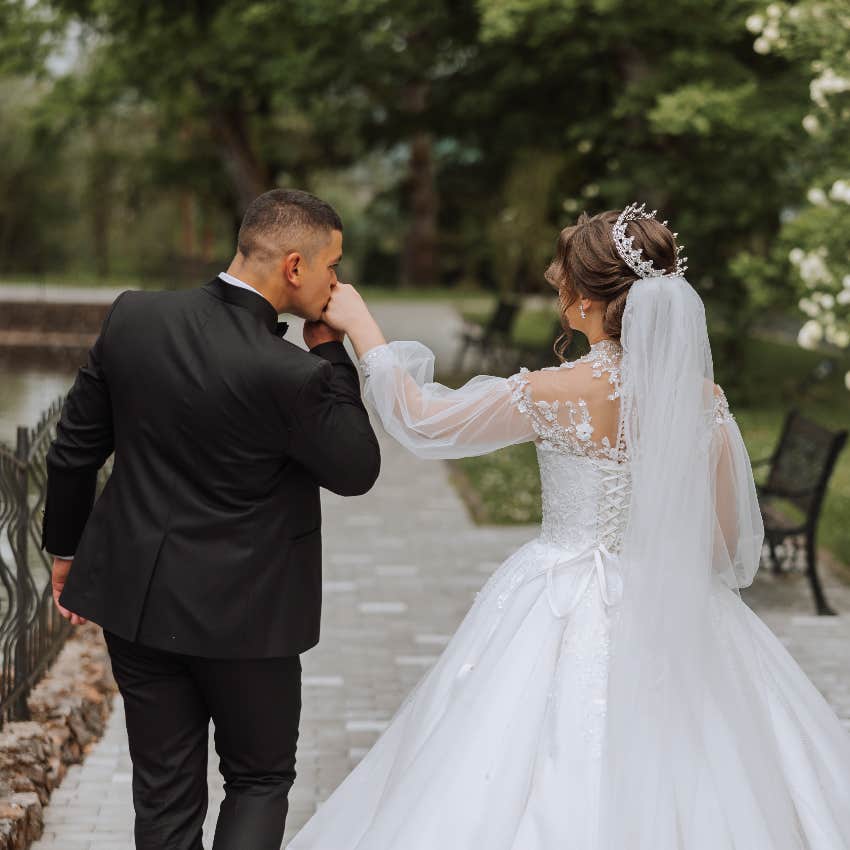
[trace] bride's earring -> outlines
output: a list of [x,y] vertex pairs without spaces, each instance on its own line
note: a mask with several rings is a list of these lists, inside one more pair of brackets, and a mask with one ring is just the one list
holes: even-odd
[[580,314],[582,319],[586,319],[586,313],[582,303],[580,301]]

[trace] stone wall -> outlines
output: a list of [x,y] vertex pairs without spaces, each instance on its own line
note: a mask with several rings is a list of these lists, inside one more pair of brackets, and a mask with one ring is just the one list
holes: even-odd
[[23,850],[40,836],[43,828],[42,813],[52,791],[62,780],[69,765],[81,762],[89,748],[103,733],[116,690],[105,644],[99,627],[89,623],[74,630],[47,674],[33,690],[28,700],[31,716],[30,721],[6,723],[0,732],[0,850]]
[[0,331],[37,331],[97,335],[110,304],[96,303],[56,302],[38,300],[28,301],[10,301],[0,300]]
[[85,361],[87,353],[99,332],[109,304],[36,301],[0,301],[0,363],[63,370],[74,370]]

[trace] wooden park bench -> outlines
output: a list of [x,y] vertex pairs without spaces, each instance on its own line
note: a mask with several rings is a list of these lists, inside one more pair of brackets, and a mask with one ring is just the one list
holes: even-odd
[[818,615],[833,615],[837,613],[828,605],[817,570],[816,532],[826,488],[838,457],[849,435],[846,430],[832,431],[802,416],[795,408],[786,415],[778,443],[770,457],[752,462],[753,467],[770,465],[765,483],[756,484],[773,572],[778,573],[782,568],[776,554],[776,546],[790,542],[788,563],[792,569],[800,554],[805,556],[805,568],[812,590]]
[[468,350],[472,349],[477,351],[479,355],[478,368],[483,370],[486,366],[497,364],[511,352],[511,336],[519,311],[520,305],[518,301],[500,299],[488,320],[483,324],[465,323],[460,335],[460,343],[453,370],[457,373],[462,373]]

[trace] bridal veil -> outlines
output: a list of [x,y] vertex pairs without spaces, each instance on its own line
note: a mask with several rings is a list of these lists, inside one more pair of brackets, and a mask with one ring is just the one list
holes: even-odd
[[623,542],[622,561],[626,566],[622,599],[613,624],[607,707],[607,742],[601,793],[599,840],[600,850],[713,850],[718,847],[782,850],[805,848],[794,805],[786,788],[763,681],[754,680],[745,659],[755,650],[745,642],[731,646],[727,631],[717,626],[723,607],[719,599],[750,583],[758,566],[763,530],[749,459],[736,423],[731,416],[715,421],[713,366],[702,300],[683,276],[667,275],[636,280],[628,295],[622,325],[623,348],[620,427],[631,457],[632,480],[630,518]]

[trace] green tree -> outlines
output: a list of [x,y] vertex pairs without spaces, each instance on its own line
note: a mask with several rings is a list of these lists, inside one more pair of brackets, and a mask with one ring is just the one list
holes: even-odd
[[402,265],[404,277],[417,284],[434,284],[437,274],[435,259],[439,203],[436,191],[432,120],[435,108],[434,87],[452,73],[476,36],[473,4],[351,0],[342,4],[323,0],[297,0],[287,3],[202,0],[190,3],[156,0],[53,0],[53,7],[82,21],[97,40],[88,58],[89,95],[80,102],[89,108],[130,95],[155,107],[163,142],[184,165],[192,158],[199,167],[179,169],[184,176],[198,178],[214,160],[222,177],[217,186],[237,222],[249,200],[276,182],[291,182],[309,186],[311,175],[320,170],[354,163],[369,149],[402,145],[407,153],[407,176],[401,185],[402,207],[408,230]]
[[[801,122],[808,136],[799,160],[805,177],[807,192],[799,197],[783,227],[774,257],[774,267],[785,271],[789,262],[799,284],[799,309],[807,318],[797,338],[802,347],[813,348],[823,341],[847,350],[850,345],[850,9],[843,0],[803,0],[797,3],[772,3],[749,18],[746,24],[755,36],[754,50],[767,59],[777,54],[811,69],[809,110]],[[844,380],[850,390],[850,371]]]
[[61,22],[47,9],[22,0],[0,0],[0,77],[13,75],[36,76],[43,72],[45,61],[51,49],[51,38],[61,26]]
[[41,144],[33,119],[33,111],[42,95],[41,87],[33,80],[17,77],[0,78],[0,176],[0,271],[8,273],[17,271],[40,272],[61,264],[64,259],[64,223],[73,213],[68,202],[67,183],[60,165],[61,151]]
[[52,40],[62,28],[62,21],[49,11],[24,0],[0,0],[0,160],[0,271],[40,271],[61,262],[64,250],[61,234],[63,222],[69,214],[65,181],[58,165],[62,153],[57,148],[44,145],[35,118],[35,111],[47,88],[46,61],[50,53]]
[[116,252],[103,237],[120,211],[167,197],[188,221],[191,209],[221,210],[233,228],[251,197],[274,184],[357,189],[348,210],[362,210],[354,232],[372,243],[360,256],[399,254],[401,277],[416,286],[469,278],[527,288],[542,282],[542,267],[558,230],[584,208],[595,211],[643,198],[674,221],[688,247],[693,281],[724,307],[740,330],[755,312],[784,294],[778,278],[755,273],[780,227],[780,213],[799,197],[806,180],[796,149],[805,133],[800,122],[808,107],[807,72],[797,57],[755,54],[745,22],[758,6],[753,0],[651,0],[638,6],[625,0],[448,0],[427,4],[414,0],[293,0],[285,4],[261,0],[43,0],[44,17],[81,22],[81,60],[55,87],[44,113],[45,134],[88,156],[91,181],[81,204],[101,195],[105,202],[89,232],[101,270],[113,267]]
[[572,215],[582,208],[603,209],[643,198],[673,221],[687,245],[693,281],[728,309],[729,317],[738,322],[749,315],[748,306],[729,266],[743,250],[765,253],[779,227],[781,210],[799,192],[799,177],[794,168],[805,102],[805,78],[799,66],[778,57],[768,64],[753,54],[745,20],[757,6],[750,0],[721,0],[708,4],[700,0],[652,0],[637,5],[624,0],[480,0],[484,37],[492,43],[528,44],[538,59],[523,71],[526,82],[548,93],[547,132],[534,120],[529,129],[565,154],[565,168],[559,188],[565,198],[564,211]]
[[[83,23],[89,44],[84,74],[76,87],[76,104],[98,115],[121,103],[142,103],[150,109],[162,147],[161,162],[167,171],[167,160],[185,165],[189,159],[202,164],[216,158],[224,177],[222,190],[229,194],[236,218],[255,195],[268,188],[273,176],[303,163],[304,123],[293,104],[302,68],[311,60],[311,51],[297,45],[311,42],[296,13],[295,4],[219,2],[186,2],[102,0],[56,0],[53,5]],[[190,166],[184,177],[189,184],[200,175]]]

